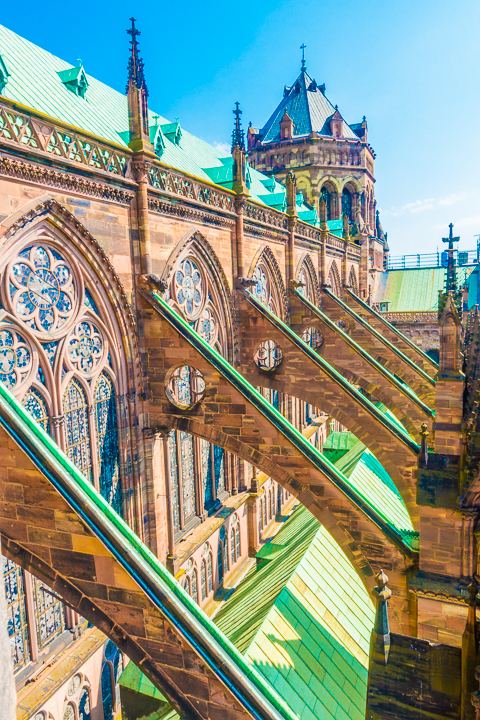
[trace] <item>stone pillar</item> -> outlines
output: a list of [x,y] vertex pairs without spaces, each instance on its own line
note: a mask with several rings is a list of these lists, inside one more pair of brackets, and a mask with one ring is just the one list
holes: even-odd
[[469,606],[466,627],[462,637],[462,670],[461,677],[462,683],[461,706],[461,720],[475,720],[476,716],[475,710],[472,704],[472,696],[475,692],[476,688],[475,677],[475,672],[477,657],[477,648],[478,644],[477,639],[476,614],[477,596],[477,587],[475,581],[468,586],[469,596]]
[[[10,640],[7,629],[7,613],[3,575],[1,579],[0,596],[0,707],[2,708],[1,715],[3,720],[15,720],[16,716],[16,696]],[[0,556],[1,554],[1,544],[0,546]]]
[[252,492],[247,501],[248,525],[248,553],[250,557],[254,557],[260,548],[259,523],[259,504],[258,502],[259,492]]
[[150,239],[150,233],[148,213],[148,175],[151,165],[143,153],[132,160],[132,170],[138,185],[136,196],[137,216],[137,225],[140,255],[140,270],[141,274],[152,274],[152,265]]
[[244,247],[244,212],[246,205],[246,197],[240,196],[235,199],[235,209],[237,214],[236,219],[236,272],[237,278],[243,278],[245,274]]
[[478,510],[475,508],[461,508],[460,511],[462,518],[462,534],[461,538],[462,546],[462,557],[461,561],[462,565],[461,575],[463,580],[471,580],[477,572],[477,556],[479,545],[479,535],[480,528],[476,523],[478,516]]

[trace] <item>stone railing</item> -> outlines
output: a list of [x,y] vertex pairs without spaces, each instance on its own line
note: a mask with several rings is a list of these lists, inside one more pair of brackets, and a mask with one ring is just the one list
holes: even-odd
[[160,165],[154,165],[150,168],[149,175],[149,182],[152,188],[160,191],[167,196],[180,197],[214,208],[231,213],[235,213],[234,200],[234,194],[223,191],[216,187],[191,178],[179,172]]
[[6,104],[0,103],[0,146],[8,147],[12,146],[35,149],[67,162],[78,164],[119,176],[124,177],[127,171],[129,159],[129,151],[116,149],[93,139],[20,112]]
[[245,204],[244,213],[245,219],[257,223],[283,230],[287,230],[287,218],[285,214],[268,207],[263,207],[248,200]]
[[296,227],[296,234],[302,238],[306,238],[314,241],[320,244],[321,240],[321,234],[319,229],[300,220],[297,220]]
[[381,312],[382,317],[389,322],[403,323],[402,322],[408,323],[417,322],[436,322],[438,319],[438,315],[437,311],[417,311],[395,312],[390,312]]

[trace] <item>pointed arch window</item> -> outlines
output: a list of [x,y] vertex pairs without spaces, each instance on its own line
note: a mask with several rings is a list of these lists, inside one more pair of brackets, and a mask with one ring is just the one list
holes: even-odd
[[119,463],[118,431],[115,393],[112,380],[106,373],[102,372],[97,382],[95,393],[95,412],[97,439],[97,446],[99,470],[99,485],[102,496],[110,503],[117,513],[122,514],[122,502]]
[[41,427],[42,427],[44,431],[50,434],[50,425],[48,409],[45,401],[39,392],[35,388],[30,388],[23,400],[22,404],[24,407]]
[[193,438],[190,434],[180,431],[180,447],[182,475],[183,511],[185,524],[195,516],[196,511],[195,494],[195,476],[194,457]]
[[346,215],[350,222],[352,221],[352,196],[348,188],[345,188],[342,193],[342,216]]
[[332,211],[331,207],[332,203],[331,194],[325,185],[321,190],[320,196],[320,200],[324,200],[326,207],[326,216],[327,221],[332,220]]
[[67,455],[79,469],[91,482],[93,481],[92,470],[91,447],[88,406],[85,393],[79,382],[73,378],[69,383],[64,393],[63,406],[65,419],[66,441],[66,447]]
[[26,665],[30,660],[29,627],[28,627],[23,570],[13,562],[2,556],[2,565],[7,611],[7,627],[10,640],[14,671],[17,671]]
[[32,576],[32,585],[33,591],[34,609],[36,621],[38,646],[40,650],[43,650],[65,630],[65,615],[63,603],[48,593],[49,588],[42,582],[34,576]]

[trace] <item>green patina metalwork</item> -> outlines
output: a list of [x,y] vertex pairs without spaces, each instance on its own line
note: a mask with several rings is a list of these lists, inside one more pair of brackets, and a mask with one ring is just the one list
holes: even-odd
[[309,300],[296,290],[292,291],[309,309],[331,329],[335,331],[342,339],[360,355],[364,358],[395,386],[410,397],[416,405],[431,417],[435,417],[435,412],[426,405],[407,384],[401,381],[392,373],[383,366],[346,333],[323,312]]
[[214,674],[227,685],[243,705],[252,711],[252,698],[261,710],[252,712],[255,717],[298,720],[287,705],[265,679],[242,655],[215,625],[131,529],[87,480],[50,437],[34,420],[4,385],[0,382],[0,423],[11,436],[26,452],[38,469],[48,478],[69,504],[86,523],[91,530],[105,545],[128,573],[175,626],[185,639],[204,659]]
[[[394,345],[388,339],[383,336],[371,325],[332,292],[324,287],[324,292],[332,299],[348,314],[352,317],[393,352],[412,368],[424,379],[430,384],[435,386],[435,380],[432,378],[412,360]],[[370,307],[351,292],[353,297],[361,303],[365,308],[371,311]],[[395,333],[400,335],[403,340],[404,335],[391,326],[397,332]]]
[[[380,495],[374,491],[366,497],[331,463],[279,412],[226,360],[200,337],[198,333],[156,292],[152,292],[150,296],[153,305],[167,321],[175,327],[185,339],[189,342],[258,410],[316,467],[338,488],[404,552],[410,554],[412,550],[412,539],[416,537],[407,509],[397,494],[392,493],[392,502],[396,509],[395,517],[391,513],[391,506],[385,506]],[[407,435],[405,436],[416,446],[413,440]],[[372,404],[376,412],[380,411]],[[307,349],[311,349],[304,343]]]
[[413,453],[418,454],[420,447],[411,437],[403,426],[394,422],[386,415],[380,411],[378,407],[363,395],[336,370],[318,354],[290,328],[270,310],[253,296],[248,290],[244,292],[251,303],[278,329],[309,357],[332,381],[340,386],[357,402],[365,408],[368,412],[385,426],[389,431],[403,442]]
[[[363,308],[367,310],[394,333],[398,337],[418,352],[421,357],[432,365],[436,369],[438,369],[438,364],[409,338],[406,336],[378,312],[374,308],[370,307],[367,303],[350,290],[347,290],[350,296],[354,298]],[[437,295],[437,305],[438,303],[438,293]],[[402,271],[406,273],[410,271]]]

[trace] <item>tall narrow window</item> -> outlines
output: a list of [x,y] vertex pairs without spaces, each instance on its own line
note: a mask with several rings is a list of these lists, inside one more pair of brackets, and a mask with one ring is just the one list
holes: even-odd
[[95,399],[97,442],[99,469],[99,486],[102,496],[108,501],[118,514],[122,515],[122,497],[120,480],[119,463],[118,433],[115,394],[112,381],[103,371],[97,382],[95,394]]
[[79,720],[91,720],[91,712],[90,695],[88,689],[84,688],[80,696],[78,706],[78,716]]
[[182,471],[182,487],[183,497],[184,519],[186,524],[195,514],[195,493],[194,462],[193,437],[187,433],[180,431],[180,440]]
[[110,662],[104,662],[101,673],[101,685],[104,720],[111,720],[113,717],[113,705],[112,682],[112,670]]
[[38,391],[31,387],[30,389],[26,394],[23,400],[22,404],[39,425],[48,433],[50,432],[49,416],[47,406],[43,398]]
[[241,554],[241,548],[240,531],[240,527],[238,523],[235,528],[235,535],[236,553],[236,557],[237,561],[240,558]]
[[235,529],[233,526],[230,531],[230,545],[231,561],[231,565],[234,565],[236,561],[236,552],[235,533]]
[[205,600],[207,596],[207,563],[206,558],[203,558],[201,564],[201,586],[202,600]]
[[213,590],[213,555],[210,549],[206,558],[207,560],[207,573],[208,593],[209,593]]
[[179,476],[177,456],[177,444],[176,431],[171,431],[168,437],[170,471],[171,492],[172,496],[172,506],[173,518],[174,532],[178,532],[180,529],[180,517],[179,494]]
[[65,625],[64,608],[63,604],[48,593],[49,587],[32,575],[32,583],[35,615],[36,619],[37,636],[39,649],[42,650],[46,647],[65,630]]
[[201,454],[202,480],[203,484],[204,508],[209,511],[213,504],[212,471],[211,454],[211,444],[207,441],[202,439],[200,440]]
[[7,610],[7,626],[10,639],[14,671],[17,671],[27,664],[30,660],[29,634],[26,611],[25,595],[23,575],[23,570],[13,562],[3,557],[2,558]]
[[80,385],[76,380],[72,379],[69,383],[64,394],[63,404],[64,408],[67,452],[68,456],[87,478],[92,482],[92,469],[90,443],[90,434],[87,402],[84,391]]
[[192,573],[191,580],[191,594],[194,601],[198,603],[198,588],[197,573],[197,569],[195,568]]
[[214,466],[216,489],[217,496],[222,493],[225,489],[225,464],[224,449],[214,445]]

